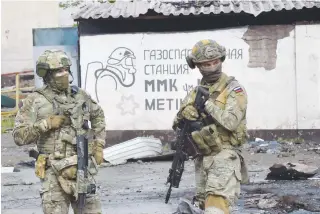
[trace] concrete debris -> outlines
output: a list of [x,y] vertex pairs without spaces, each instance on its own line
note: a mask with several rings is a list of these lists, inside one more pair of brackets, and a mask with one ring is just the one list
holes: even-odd
[[[298,209],[300,210],[297,210],[289,213],[292,214],[315,214],[315,212],[314,212],[310,212],[302,209]],[[316,212],[317,213],[319,214],[320,212]]]
[[286,163],[284,164],[275,164],[271,167],[269,168],[270,172],[270,173],[267,174],[266,180],[304,180],[315,175],[316,175],[317,171],[318,171],[318,167],[305,165],[306,164],[294,163]]
[[257,205],[258,208],[261,209],[268,209],[272,208],[276,206],[278,202],[274,199],[260,199]]
[[307,151],[313,151],[319,154],[320,154],[320,147],[316,147],[318,148],[311,148],[305,150]]
[[251,154],[259,153],[274,154],[278,155],[278,157],[288,157],[295,156],[294,150],[295,152],[294,145],[291,143],[280,143],[277,141],[251,141],[243,147],[245,149],[249,151],[250,151]]
[[308,207],[308,204],[304,202],[302,202],[299,198],[299,197],[291,195],[287,195],[279,198],[279,207],[288,212],[291,212],[297,209],[305,208]]
[[191,203],[192,202],[188,200],[183,198],[180,198],[177,210],[172,214],[204,214],[204,211],[198,208]]
[[[271,214],[279,214],[290,213],[295,214],[320,213],[320,173],[308,178],[308,180],[265,180],[271,166],[275,163],[281,163],[287,172],[289,167],[298,170],[298,166],[292,166],[295,162],[309,166],[320,166],[320,156],[313,151],[306,151],[320,146],[318,142],[305,142],[299,145],[285,142],[279,140],[272,143],[268,141],[261,141],[246,143],[248,149],[242,149],[249,171],[250,183],[241,185],[241,195],[231,214],[256,214],[260,213]],[[166,158],[172,158],[173,153],[169,155],[163,147],[161,153],[151,157],[142,157],[127,159],[124,165],[114,165],[106,161],[100,165],[100,169],[95,181],[101,195],[102,213],[123,213],[140,214],[144,213],[161,214],[197,213],[197,208],[190,203],[196,191],[195,182],[194,160],[185,161],[185,170],[179,188],[173,190],[169,203],[165,205],[164,200],[167,189],[165,183],[172,161],[165,161]],[[39,192],[42,183],[35,175],[34,169],[30,166],[34,160],[26,154],[29,145],[20,147],[15,145],[11,135],[3,133],[1,141],[3,153],[1,159],[2,167],[18,167],[22,172],[1,174],[1,189],[2,199],[5,203],[2,207],[2,213],[28,213],[41,214]],[[279,155],[286,156],[292,154],[290,149],[294,149],[295,157],[290,156],[278,161],[277,155],[264,153],[249,155],[258,147],[271,149],[275,148],[281,151]],[[288,161],[291,165],[287,166]]]
[[277,157],[279,158],[286,157],[296,156],[295,155],[294,153],[286,152],[280,152],[280,155],[279,153]]
[[[247,199],[244,204],[246,208],[254,208],[265,209],[269,209],[276,206],[277,205],[277,201],[274,199],[273,198],[274,194],[268,193],[262,193],[262,192],[259,194],[250,194],[250,198]],[[256,191],[255,189],[254,191]]]
[[279,154],[281,151],[281,145],[276,141],[257,141],[253,142],[249,142],[250,146],[251,144],[250,148],[252,148],[255,154],[256,153],[262,153],[275,154]]
[[35,166],[35,160],[31,160],[33,161],[22,161],[16,165],[18,165],[21,166],[34,168]]

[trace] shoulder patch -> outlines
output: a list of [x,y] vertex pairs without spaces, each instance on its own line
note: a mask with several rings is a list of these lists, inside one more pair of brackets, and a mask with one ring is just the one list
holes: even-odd
[[239,86],[236,87],[232,90],[235,91],[237,93],[243,92],[243,89]]
[[71,94],[74,95],[78,93],[79,92],[79,88],[77,86],[73,85],[71,87]]

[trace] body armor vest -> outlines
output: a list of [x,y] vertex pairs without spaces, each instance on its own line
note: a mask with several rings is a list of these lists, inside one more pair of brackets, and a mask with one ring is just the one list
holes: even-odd
[[[224,76],[226,77],[223,77],[220,83],[217,87],[209,87],[210,97],[214,100],[214,104],[224,110],[225,109],[226,101],[228,96],[235,87],[239,86],[238,82],[236,81],[234,77],[230,77]],[[244,116],[239,125],[235,131],[231,132],[218,124],[216,126],[218,132],[221,139],[222,144],[230,144],[233,146],[239,146],[245,143],[247,139],[247,130],[246,123],[247,125],[246,117]]]
[[[204,124],[204,127],[199,131],[194,131],[192,134],[193,139],[197,144],[203,155],[211,155],[217,153],[224,148],[231,148],[239,146],[243,144],[247,141],[247,135],[246,120],[244,116],[236,130],[231,132],[219,124],[214,122],[214,121]],[[234,77],[229,77],[223,73],[218,83],[211,85],[206,85],[203,80],[200,85],[207,88],[209,91],[211,101],[214,100],[214,104],[221,108],[223,111],[225,108],[227,99],[230,94],[235,87],[239,86],[239,84]],[[183,105],[193,104],[195,100],[196,93],[194,91],[186,101]],[[203,120],[210,119],[204,114],[200,114]]]
[[60,96],[56,94],[51,90],[41,89],[35,90],[40,94],[45,97],[48,103],[44,104],[42,108],[40,108],[38,113],[39,119],[44,119],[53,114],[58,115],[64,115],[69,118],[71,123],[62,125],[62,127],[56,130],[49,131],[43,135],[41,135],[37,143],[38,149],[40,153],[49,154],[53,154],[54,159],[61,159],[75,155],[76,155],[76,138],[77,133],[80,134],[87,132],[83,127],[84,121],[90,119],[89,110],[89,102],[88,102],[90,98],[83,93],[79,93],[79,89],[73,85],[71,88],[71,93],[65,96]]

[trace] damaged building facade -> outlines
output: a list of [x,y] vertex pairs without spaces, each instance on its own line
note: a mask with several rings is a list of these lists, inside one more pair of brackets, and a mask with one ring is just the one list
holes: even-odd
[[188,67],[185,58],[194,44],[200,39],[214,39],[227,48],[227,58],[223,66],[223,71],[237,78],[247,90],[249,102],[247,117],[250,137],[269,139],[285,138],[290,139],[299,137],[312,140],[320,139],[320,26],[319,21],[320,1],[190,1],[184,2],[152,1],[117,1],[113,3],[88,3],[72,16],[78,23],[79,40],[80,84],[103,107],[107,121],[108,136],[107,143],[113,144],[139,136],[153,135],[168,143],[174,135],[171,129],[172,121],[184,97],[201,79],[200,73]]

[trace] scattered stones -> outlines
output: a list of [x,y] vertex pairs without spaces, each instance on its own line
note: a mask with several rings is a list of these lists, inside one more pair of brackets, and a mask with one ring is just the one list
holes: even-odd
[[247,147],[246,145],[246,149],[251,151],[254,153],[262,153],[275,154],[279,154],[282,150],[282,145],[281,145],[276,141],[263,141],[259,140],[260,141],[249,142]]
[[262,193],[264,194],[254,194],[250,195],[250,199],[249,197],[245,202],[245,207],[248,208],[254,208],[265,209],[269,209],[274,207],[277,205],[277,201],[273,198],[274,196],[274,194],[266,193]]
[[279,198],[279,205],[278,203],[279,208],[280,208],[288,212],[291,212],[298,209],[305,208],[305,204],[299,202],[298,197],[290,195],[286,195],[288,196],[283,196]]
[[180,198],[177,210],[172,214],[186,214],[184,213],[193,214],[204,214],[204,211],[193,205],[191,201],[187,199],[183,198]]
[[316,147],[318,148],[314,148],[304,149],[307,151],[313,151],[319,154],[320,154],[320,147]]
[[274,199],[262,199],[258,201],[257,207],[260,209],[269,209],[274,207],[279,203]]
[[35,166],[35,160],[30,160],[32,161],[22,161],[16,165],[18,165],[21,166],[34,168]]
[[296,210],[292,212],[289,213],[291,214],[312,214],[310,212],[302,209],[298,209],[300,210]]
[[280,155],[279,153],[277,157],[279,158],[288,157],[295,156],[295,154],[294,153],[286,152],[280,152]]

